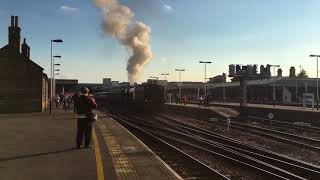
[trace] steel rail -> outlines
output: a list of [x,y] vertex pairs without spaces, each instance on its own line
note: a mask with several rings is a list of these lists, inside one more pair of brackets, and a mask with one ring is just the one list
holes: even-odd
[[[191,156],[187,153],[167,142],[163,140],[149,132],[121,118],[119,118],[114,116],[110,116],[113,118],[117,120],[122,122],[121,124],[125,126],[127,128],[134,129],[138,131],[143,135],[139,135],[145,140],[145,138],[149,137],[149,141],[150,140],[155,142],[152,143],[157,144],[157,147],[161,147],[159,145],[160,142],[163,146],[165,146],[170,149],[171,156],[169,157],[173,158],[175,162],[183,160],[184,164],[188,164],[186,165],[191,168],[193,175],[191,178],[200,179],[212,179],[225,180],[229,180],[229,178],[214,169],[195,158]],[[168,155],[167,158],[169,158]],[[173,153],[174,155],[171,154]]]
[[[263,156],[270,158],[268,160],[271,164],[271,160],[277,163],[284,169],[293,170],[300,175],[304,174],[310,177],[310,178],[315,177],[320,177],[320,167],[315,165],[286,156],[278,153],[261,148],[257,146],[252,145],[244,144],[240,141],[223,136],[219,134],[214,133],[205,129],[194,126],[174,119],[174,118],[164,115],[158,114],[162,117],[176,122],[177,127],[185,129],[187,131],[192,132],[199,135],[207,137],[211,141],[219,142],[230,147],[239,148],[237,149],[242,149],[242,153],[246,151],[251,154],[259,154],[263,159]],[[257,156],[254,157],[258,158]]]
[[206,142],[203,140],[197,138],[197,136],[184,134],[184,132],[180,132],[170,129],[159,126],[144,120],[140,119],[138,121],[130,119],[126,120],[129,121],[133,123],[138,124],[141,126],[148,126],[149,128],[153,128],[153,130],[148,130],[153,133],[156,129],[164,131],[168,134],[169,133],[175,133],[174,136],[181,135],[185,137],[183,138],[189,138],[189,141],[195,141],[193,145],[200,142],[202,143],[202,146],[206,146],[211,149],[215,148],[214,149],[218,152],[212,152],[214,151],[207,150],[207,152],[213,153],[230,161],[230,160],[237,163],[250,168],[260,171],[260,173],[264,173],[264,175],[269,176],[274,178],[303,179],[305,178],[303,178],[294,174],[277,167],[246,155],[232,150],[218,144],[214,144]]

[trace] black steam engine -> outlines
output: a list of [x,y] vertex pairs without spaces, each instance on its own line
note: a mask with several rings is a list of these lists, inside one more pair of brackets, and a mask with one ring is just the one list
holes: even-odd
[[96,99],[99,104],[107,105],[107,106],[112,108],[119,107],[126,107],[137,110],[156,110],[157,108],[161,108],[164,103],[164,90],[163,86],[158,85],[154,84],[144,84],[135,87],[115,89],[110,90],[106,92],[102,92],[98,93],[95,94]]

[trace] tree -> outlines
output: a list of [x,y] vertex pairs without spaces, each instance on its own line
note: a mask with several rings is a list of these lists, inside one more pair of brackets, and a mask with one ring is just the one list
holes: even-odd
[[307,72],[303,69],[301,71],[297,76],[297,77],[302,78],[308,78]]

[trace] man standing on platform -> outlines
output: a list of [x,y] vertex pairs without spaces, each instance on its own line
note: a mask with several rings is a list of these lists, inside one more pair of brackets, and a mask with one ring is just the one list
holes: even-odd
[[74,107],[74,113],[76,113],[77,107],[79,103],[79,100],[80,96],[79,92],[77,92],[72,96]]
[[78,114],[77,126],[76,149],[80,149],[83,140],[83,136],[84,136],[85,146],[85,148],[90,148],[94,147],[91,144],[92,126],[93,122],[89,116],[92,112],[93,109],[97,108],[97,105],[94,99],[94,98],[89,96],[89,89],[85,87],[84,87],[81,92],[82,93],[80,97],[79,96],[79,101],[77,107],[77,116]]

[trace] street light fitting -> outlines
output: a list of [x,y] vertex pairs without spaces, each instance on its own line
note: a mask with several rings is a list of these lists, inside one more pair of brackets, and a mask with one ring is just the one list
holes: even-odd
[[56,55],[52,57],[56,58],[61,58],[61,56],[59,55]]
[[185,71],[185,69],[175,69],[175,71]]
[[60,69],[55,69],[55,71],[60,71]]
[[149,76],[149,78],[152,78],[158,80],[158,77],[154,76]]
[[280,65],[269,65],[272,67],[280,67]]
[[60,66],[60,64],[53,64],[56,66]]
[[204,63],[209,64],[213,62],[209,61],[199,61],[199,63]]
[[51,41],[57,43],[62,43],[64,41],[61,39],[55,39]]
[[308,57],[320,57],[320,55],[311,55]]

